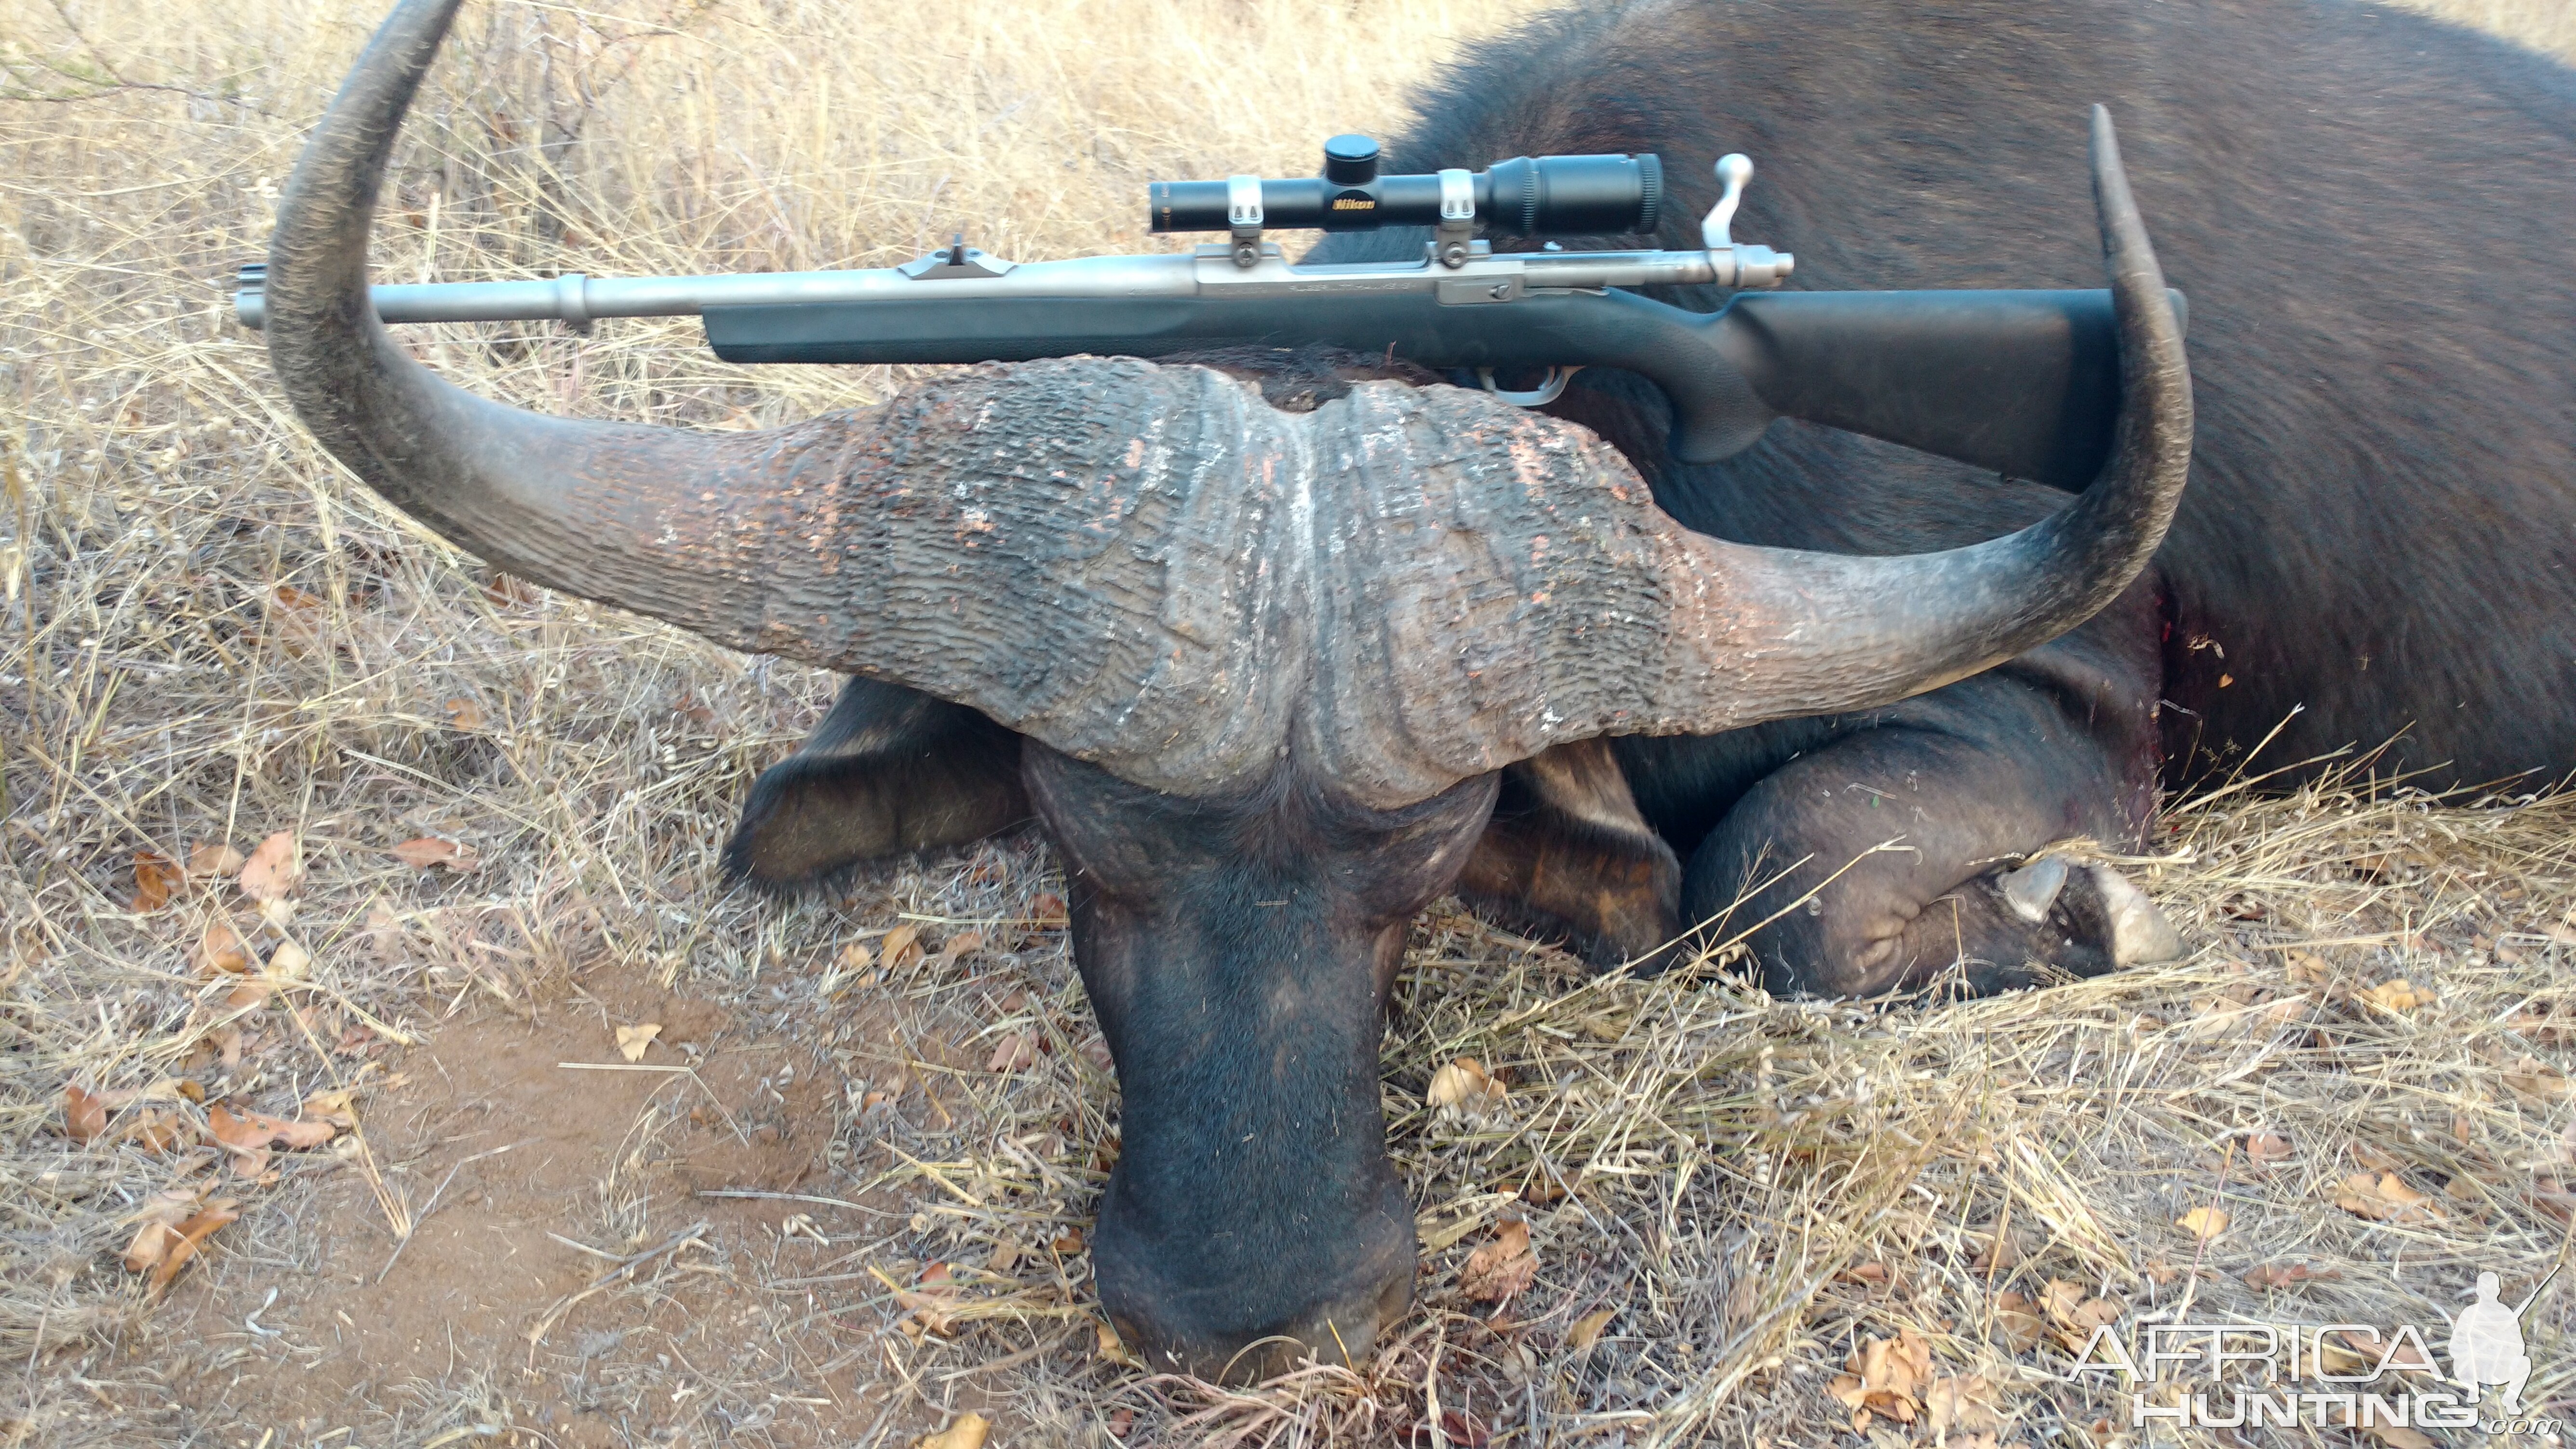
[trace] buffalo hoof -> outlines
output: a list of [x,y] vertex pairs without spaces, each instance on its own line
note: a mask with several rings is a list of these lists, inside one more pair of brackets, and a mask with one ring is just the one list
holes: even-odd
[[1955,965],[1969,989],[1981,993],[2032,986],[2180,958],[2185,949],[2179,935],[2152,901],[2114,868],[2047,853],[2019,867],[1970,882],[1921,913],[1906,931],[1911,981],[1922,984]]
[[1950,985],[1978,995],[2038,986],[2179,958],[2186,950],[2177,932],[2144,893],[2112,867],[2049,854],[1963,882],[1919,906],[1829,890],[1756,933],[1752,943],[1770,989],[1781,994],[1864,997]]

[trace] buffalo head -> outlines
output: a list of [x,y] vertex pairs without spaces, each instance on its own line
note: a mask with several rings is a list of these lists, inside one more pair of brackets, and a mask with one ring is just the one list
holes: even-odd
[[1119,1067],[1125,1146],[1094,1235],[1103,1303],[1155,1362],[1248,1373],[1306,1352],[1355,1356],[1407,1303],[1415,1260],[1409,1205],[1383,1157],[1375,1063],[1380,1007],[1410,916],[1450,885],[1491,809],[1496,770],[1554,747],[1612,734],[1702,732],[1880,705],[1985,668],[2074,626],[2127,585],[2159,542],[2186,476],[2192,411],[2180,337],[2103,117],[2094,122],[2096,193],[2121,326],[2125,397],[2114,458],[2080,501],[2020,533],[1949,553],[1859,559],[1739,546],[1686,532],[1656,510],[1627,462],[1584,430],[1459,389],[1368,381],[1306,413],[1279,411],[1238,380],[1205,368],[1083,358],[960,371],[883,406],[760,433],[709,434],[529,415],[443,383],[392,343],[367,302],[367,231],[397,125],[461,0],[405,0],[368,47],[302,156],[282,203],[269,263],[267,335],[278,379],[316,437],[380,494],[465,548],[531,581],[664,619],[715,641],[887,682],[1020,741],[1019,781],[1074,877],[1073,949]]

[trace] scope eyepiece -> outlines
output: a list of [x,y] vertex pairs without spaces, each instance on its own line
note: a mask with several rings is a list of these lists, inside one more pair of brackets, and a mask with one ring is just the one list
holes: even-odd
[[[1664,191],[1659,158],[1652,153],[1514,158],[1470,175],[1475,221],[1495,235],[1652,233],[1657,226]],[[1379,175],[1380,146],[1367,136],[1343,135],[1328,140],[1320,177],[1258,180],[1260,229],[1371,230],[1387,226],[1439,226],[1444,222],[1441,174]],[[1237,183],[1227,181],[1152,182],[1149,198],[1149,229],[1156,234],[1238,231]]]

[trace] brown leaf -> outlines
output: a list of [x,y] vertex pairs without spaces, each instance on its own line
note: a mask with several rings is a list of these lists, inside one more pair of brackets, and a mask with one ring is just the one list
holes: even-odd
[[1890,1269],[1883,1263],[1872,1262],[1853,1265],[1836,1274],[1839,1280],[1859,1284],[1873,1291],[1886,1288],[1893,1280]]
[[1529,1287],[1538,1265],[1526,1223],[1513,1220],[1499,1225],[1493,1237],[1473,1251],[1459,1272],[1459,1288],[1471,1299],[1490,1302],[1504,1300]]
[[117,1140],[134,1142],[153,1152],[166,1152],[193,1140],[193,1127],[187,1120],[174,1114],[153,1112],[144,1114],[117,1133]]
[[1846,1360],[1847,1375],[1830,1382],[1827,1392],[1853,1410],[1852,1425],[1856,1433],[1866,1433],[1872,1414],[1905,1424],[1915,1422],[1931,1378],[1929,1344],[1909,1328],[1901,1328],[1896,1339],[1867,1338]]
[[2338,1182],[2334,1197],[2335,1205],[2351,1213],[2375,1221],[2425,1221],[2443,1216],[2433,1195],[2413,1188],[2394,1172],[2364,1173],[2351,1174]]
[[1143,1367],[1143,1361],[1124,1345],[1115,1329],[1108,1322],[1095,1320],[1095,1352],[1097,1357],[1128,1367]]
[[194,880],[231,877],[237,874],[245,863],[245,859],[240,852],[228,844],[215,843],[195,847],[189,852],[185,867],[187,878]]
[[651,1044],[663,1030],[660,1023],[645,1023],[639,1025],[615,1027],[616,1047],[626,1062],[641,1062]]
[[937,1432],[915,1440],[915,1449],[982,1449],[990,1430],[989,1421],[979,1414],[970,1412],[960,1416]]
[[2402,977],[2356,992],[2356,998],[2394,1014],[2405,1014],[2434,1003],[2436,998],[2430,989],[2419,987]]
[[1991,1433],[2003,1427],[1996,1390],[1982,1374],[1938,1379],[1930,1387],[1924,1397],[1929,1429],[1936,1437],[1954,1430],[1964,1433]]
[[131,1272],[141,1274],[149,1271],[163,1261],[176,1237],[170,1225],[158,1219],[150,1219],[141,1224],[123,1256],[123,1264]]
[[2362,1426],[2363,1430],[2387,1449],[2435,1449],[2435,1442],[2430,1437],[2411,1427],[2386,1423],[2382,1418],[2376,1416]]
[[2520,1095],[2544,1103],[2559,1101],[2571,1095],[2569,1078],[2551,1068],[2536,1057],[2525,1055],[2503,1074],[2507,1087]]
[[1438,1069],[1428,1085],[1426,1100],[1439,1119],[1479,1122],[1501,1109],[1507,1096],[1507,1088],[1488,1074],[1479,1062],[1472,1058],[1460,1057]]
[[2293,1155],[2292,1145],[2286,1137],[2272,1132],[2256,1132],[2248,1135],[2244,1140],[2244,1154],[2249,1167],[2259,1173],[2278,1163],[2289,1160]]
[[75,1084],[65,1084],[64,1096],[65,1135],[77,1143],[86,1143],[105,1131],[108,1119],[108,1108],[103,1098]]
[[238,883],[245,893],[262,902],[283,900],[291,894],[303,879],[304,869],[293,831],[278,831],[267,837],[255,848],[239,873]]
[[2082,1285],[2066,1280],[2049,1280],[2039,1296],[2040,1307],[2054,1326],[2057,1340],[2071,1351],[2080,1351],[2096,1328],[2116,1321],[2124,1306],[2113,1299],[2088,1297]]
[[1040,1055],[1039,1042],[1035,1033],[1028,1031],[1008,1033],[998,1041],[987,1062],[987,1070],[996,1073],[1014,1072],[1035,1065]]
[[165,1287],[198,1251],[201,1244],[219,1228],[238,1219],[235,1203],[229,1199],[216,1199],[165,1233],[159,1244],[160,1257],[149,1269],[148,1285],[156,1291]]
[[1038,896],[1031,902],[1029,919],[1033,925],[1041,929],[1062,929],[1069,923],[1069,914],[1063,897],[1049,891]]
[[406,841],[391,848],[389,853],[406,865],[424,870],[440,865],[457,872],[472,871],[478,863],[478,856],[472,847],[456,842],[433,837],[423,837]]
[[923,960],[923,951],[919,941],[918,927],[910,923],[903,923],[890,930],[879,944],[879,957],[883,967],[889,975],[909,969]]
[[1602,1307],[1576,1321],[1569,1329],[1564,1340],[1564,1347],[1569,1351],[1579,1353],[1587,1351],[1597,1342],[1617,1311],[1614,1307]]
[[2352,1145],[2351,1155],[2359,1166],[2376,1171],[2401,1170],[2405,1165],[2403,1161],[2387,1151],[2367,1142],[2357,1142]]
[[134,851],[133,863],[136,885],[131,907],[138,913],[150,914],[166,906],[172,892],[184,884],[185,872],[168,857],[147,849]]
[[2230,1220],[2229,1214],[2209,1205],[2192,1208],[2175,1222],[2204,1244],[2222,1235]]
[[2019,1265],[2025,1256],[2023,1248],[2011,1233],[2007,1223],[1999,1222],[1983,1232],[1983,1242],[1970,1265],[1974,1272],[1990,1279]]
[[2034,1299],[2016,1292],[2005,1292],[1997,1296],[1994,1318],[1996,1332],[2014,1352],[2025,1351],[2040,1344],[2045,1332],[2045,1325]]
[[2339,1272],[2331,1268],[2318,1268],[2304,1263],[2259,1265],[2243,1274],[2245,1283],[2259,1291],[2291,1289],[2310,1281],[2331,1280],[2339,1278]]
[[483,594],[495,605],[504,607],[533,603],[542,599],[542,593],[535,585],[503,571],[494,569],[482,584]]
[[219,914],[208,922],[192,955],[192,964],[198,972],[206,975],[247,973],[260,964],[239,933],[227,918]]
[[472,732],[482,730],[485,722],[483,713],[477,701],[470,697],[460,696],[447,699],[442,706],[451,727],[461,732]]
[[940,968],[944,969],[963,957],[984,948],[986,941],[981,932],[967,931],[949,937],[944,943],[935,964]]
[[1049,1243],[1051,1250],[1058,1255],[1070,1257],[1079,1254],[1084,1248],[1084,1239],[1079,1230],[1074,1228],[1068,1228]]
[[208,1131],[220,1144],[237,1152],[252,1153],[274,1146],[292,1150],[324,1145],[336,1135],[337,1129],[327,1121],[293,1121],[250,1111],[236,1113],[221,1102],[208,1109]]

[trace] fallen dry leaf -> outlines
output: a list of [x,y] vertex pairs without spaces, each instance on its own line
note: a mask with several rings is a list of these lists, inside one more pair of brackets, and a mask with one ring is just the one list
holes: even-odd
[[2317,1268],[2305,1263],[2260,1265],[2244,1273],[2244,1282],[2258,1290],[2277,1290],[2293,1288],[2310,1281],[2332,1280],[2340,1276],[2333,1268]]
[[660,1023],[645,1023],[639,1025],[615,1027],[615,1036],[618,1052],[628,1063],[640,1062],[651,1044],[663,1030]]
[[2025,1256],[2023,1248],[2010,1232],[2007,1224],[1999,1223],[1983,1232],[1983,1241],[1970,1266],[1979,1275],[1989,1278],[2018,1266]]
[[1069,1257],[1080,1253],[1085,1245],[1083,1237],[1079,1229],[1067,1228],[1050,1242],[1049,1247],[1056,1254]]
[[2411,1427],[2386,1423],[2383,1418],[2374,1416],[2369,1423],[2362,1426],[2364,1431],[2388,1449],[2435,1449],[2435,1442],[2430,1437]]
[[2504,1080],[2509,1089],[2525,1097],[2544,1103],[2559,1101],[2571,1095],[2570,1079],[2553,1069],[2536,1057],[2525,1055],[2517,1060],[2504,1074]]
[[86,1143],[105,1131],[108,1119],[108,1108],[104,1098],[75,1084],[66,1084],[64,1091],[65,1136],[78,1143]]
[[917,927],[910,923],[903,923],[888,932],[879,945],[879,959],[888,975],[907,970],[924,959]]
[[248,973],[260,964],[239,933],[227,918],[218,915],[208,922],[192,955],[192,964],[199,973],[204,975]]
[[2175,1222],[2204,1244],[2222,1235],[2230,1220],[2229,1215],[2222,1210],[2207,1205],[2191,1209]]
[[1507,1088],[1492,1077],[1474,1058],[1460,1057],[1437,1069],[1428,1086],[1425,1098],[1440,1119],[1480,1122],[1501,1109],[1507,1096]]
[[2336,1184],[2334,1203],[2348,1212],[2375,1221],[2423,1221],[2442,1217],[2433,1195],[2410,1187],[2396,1173],[2384,1171],[2376,1173],[2365,1172],[2349,1175]]
[[246,894],[261,902],[280,901],[289,896],[302,881],[304,869],[293,831],[278,831],[264,839],[253,851],[238,875],[238,883]]
[[1929,1430],[1937,1437],[1954,1430],[1966,1434],[1989,1434],[2003,1427],[1997,1391],[1982,1374],[1941,1379],[1933,1383],[1923,1398]]
[[273,1146],[293,1150],[320,1146],[330,1141],[339,1129],[329,1122],[289,1120],[250,1111],[236,1113],[221,1102],[208,1109],[208,1131],[220,1144],[237,1152],[254,1153]]
[[1143,1361],[1124,1345],[1115,1328],[1105,1321],[1095,1320],[1095,1352],[1097,1357],[1128,1367],[1143,1367]]
[[123,1264],[130,1271],[138,1274],[147,1272],[160,1263],[167,1255],[170,1243],[175,1236],[169,1224],[153,1219],[141,1224],[123,1256]]
[[137,850],[133,856],[136,887],[131,906],[136,912],[147,914],[158,911],[167,905],[172,892],[184,884],[186,878],[184,870],[169,858],[151,850]]
[[228,844],[199,845],[189,852],[185,868],[187,876],[192,879],[228,878],[237,874],[245,863],[245,856]]
[[1997,1296],[1994,1318],[1996,1332],[2014,1352],[2025,1351],[2042,1342],[2046,1326],[2034,1298],[2015,1292],[2005,1292]]
[[2404,1014],[2434,1003],[2436,998],[2429,988],[2418,987],[2403,977],[2355,992],[2356,998],[2393,1013]]
[[987,1071],[1005,1073],[1019,1071],[1036,1064],[1040,1055],[1040,1044],[1035,1032],[1021,1031],[1004,1035],[997,1043],[987,1062]]
[[193,1126],[185,1119],[175,1114],[152,1112],[143,1115],[115,1133],[115,1140],[134,1142],[152,1152],[166,1152],[193,1140]]
[[2243,1141],[2247,1165],[2259,1173],[2276,1164],[2289,1160],[2293,1154],[2292,1145],[2286,1137],[2276,1133],[2260,1132],[2249,1134]]
[[1587,1351],[1593,1347],[1615,1315],[1617,1310],[1611,1307],[1602,1307],[1576,1321],[1569,1329],[1564,1340],[1564,1347],[1569,1351],[1579,1353]]
[[423,837],[406,841],[391,848],[390,853],[404,864],[422,870],[442,866],[456,872],[472,871],[478,863],[477,853],[469,846],[453,841],[432,837]]
[[148,1273],[148,1284],[154,1292],[164,1288],[197,1253],[201,1244],[221,1227],[237,1220],[239,1215],[233,1199],[216,1199],[174,1226],[166,1226],[157,1221],[147,1223],[127,1252],[126,1263],[134,1271]]
[[1493,1237],[1473,1251],[1459,1271],[1459,1288],[1471,1299],[1490,1302],[1504,1300],[1527,1288],[1536,1274],[1537,1261],[1526,1223],[1517,1220],[1500,1224]]
[[306,1120],[327,1122],[341,1129],[352,1129],[357,1125],[353,1102],[359,1088],[343,1088],[314,1093],[306,1098],[299,1109]]
[[1867,1435],[1873,1414],[1906,1425],[1916,1421],[1921,1406],[1919,1397],[1928,1387],[1931,1378],[1929,1345],[1910,1328],[1901,1328],[1896,1339],[1866,1338],[1846,1361],[1847,1374],[1830,1382],[1826,1392],[1851,1409],[1853,1432]]
[[982,1449],[990,1430],[989,1421],[979,1414],[970,1412],[962,1415],[937,1432],[916,1441],[916,1449]]
[[941,970],[947,968],[963,957],[984,948],[986,938],[979,932],[967,931],[948,937],[934,963]]
[[1065,901],[1058,895],[1051,892],[1039,895],[1031,902],[1029,919],[1032,924],[1041,929],[1062,929],[1069,923],[1069,915]]
[[2058,1341],[2071,1351],[2078,1352],[2090,1341],[2096,1328],[2116,1321],[2125,1307],[2115,1299],[2088,1297],[2083,1285],[2066,1280],[2049,1280],[2039,1296],[2039,1306],[2053,1324]]
[[482,730],[485,720],[479,705],[473,698],[460,696],[447,699],[442,706],[448,717],[451,727],[463,733]]

